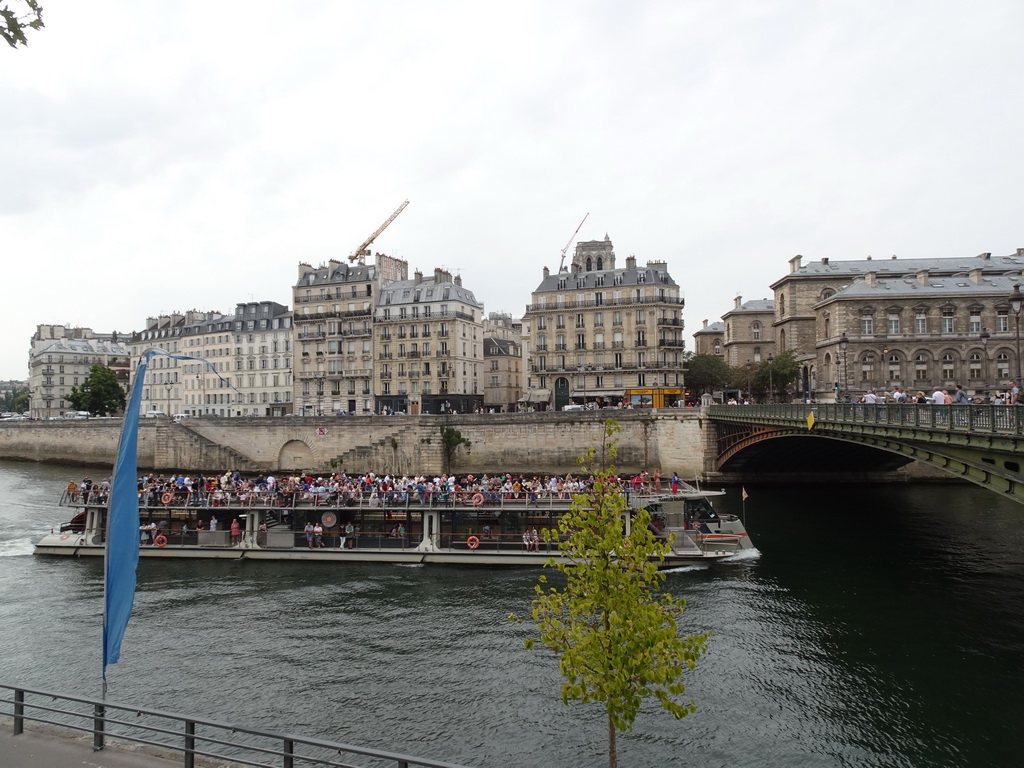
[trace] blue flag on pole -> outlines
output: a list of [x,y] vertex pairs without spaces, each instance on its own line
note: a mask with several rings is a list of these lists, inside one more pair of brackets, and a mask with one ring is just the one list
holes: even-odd
[[230,387],[230,383],[216,372],[216,368],[203,358],[172,354],[155,349],[145,352],[137,369],[124,417],[114,470],[108,511],[105,564],[105,596],[103,626],[103,679],[105,692],[107,666],[119,660],[120,648],[133,607],[140,545],[137,462],[138,427],[146,371],[150,359],[158,353],[177,360],[196,360],[206,365],[218,378],[221,384]]
[[105,598],[103,628],[103,679],[105,683],[107,665],[118,662],[121,644],[133,607],[140,540],[137,480],[137,460],[138,426],[146,368],[153,353],[147,352],[138,367],[123,422],[113,476],[108,514],[105,565]]

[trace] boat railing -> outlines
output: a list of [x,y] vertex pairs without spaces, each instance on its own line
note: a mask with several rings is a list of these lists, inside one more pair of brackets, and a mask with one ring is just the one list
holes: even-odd
[[292,734],[280,733],[160,710],[120,704],[110,701],[1,684],[3,715],[11,719],[15,737],[24,733],[26,724],[38,724],[91,735],[93,750],[101,750],[117,742],[146,747],[163,757],[169,753],[177,755],[185,768],[194,768],[198,758],[236,765],[264,766],[275,765],[328,766],[338,768],[354,765],[353,759],[361,759],[365,764],[441,768],[463,768],[456,764]]
[[[255,490],[217,490],[213,491],[179,491],[139,492],[140,507],[147,509],[205,509],[212,508],[293,510],[325,507],[335,509],[345,507],[351,508],[405,510],[444,509],[449,508],[501,511],[546,510],[564,512],[572,505],[572,494],[567,492],[435,491],[346,491],[322,493],[277,493]],[[107,491],[73,492],[64,490],[59,505],[70,507],[106,507],[110,499]],[[669,494],[624,488],[623,493],[630,508],[645,506],[653,502],[673,499]]]

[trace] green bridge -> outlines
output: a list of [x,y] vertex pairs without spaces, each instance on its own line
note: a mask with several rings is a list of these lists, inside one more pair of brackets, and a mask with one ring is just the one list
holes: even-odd
[[706,409],[711,429],[709,469],[724,475],[759,476],[777,479],[787,474],[831,476],[853,473],[890,472],[912,461],[919,461],[1024,503],[1024,480],[1021,450],[1024,439],[1024,407],[990,405],[848,404],[779,404],[775,405],[713,405]]

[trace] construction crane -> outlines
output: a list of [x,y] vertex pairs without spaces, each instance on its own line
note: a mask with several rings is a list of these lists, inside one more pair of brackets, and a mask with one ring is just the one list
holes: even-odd
[[349,256],[349,261],[358,261],[360,265],[365,264],[365,257],[370,255],[369,247],[374,241],[397,217],[410,202],[407,198],[390,217],[372,234],[357,248],[353,254]]
[[567,251],[589,215],[589,211],[581,221],[579,225],[576,229],[573,235],[569,240],[561,252],[561,259],[558,272],[560,273],[564,264]]

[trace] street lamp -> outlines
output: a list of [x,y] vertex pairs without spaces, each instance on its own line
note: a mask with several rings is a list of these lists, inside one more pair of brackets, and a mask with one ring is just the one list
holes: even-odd
[[882,348],[881,371],[881,380],[883,393],[887,390],[888,382],[887,370],[888,368],[888,348]]
[[1009,298],[1010,305],[1015,315],[1016,364],[1014,386],[1019,388],[1021,377],[1020,327],[1020,318],[1022,306],[1024,303],[1024,294],[1020,289],[1020,284],[1015,284]]
[[172,387],[171,384],[165,384],[165,387],[167,395],[167,409],[164,415],[170,415],[171,411],[170,402],[171,391]]
[[767,359],[769,370],[769,401],[770,403],[774,401],[773,374],[772,365],[773,367],[773,356],[770,352]]
[[745,364],[747,375],[747,397],[749,398],[751,389],[750,384],[751,378],[752,362],[748,359]]
[[841,394],[844,401],[847,393],[847,349],[850,341],[844,331],[838,342],[840,350],[842,354],[842,367],[840,380],[841,386]]
[[988,363],[987,346],[990,338],[990,334],[987,329],[983,327],[979,337],[983,346],[983,369],[982,373],[983,377],[983,390],[987,395],[988,384],[987,380],[988,376]]

